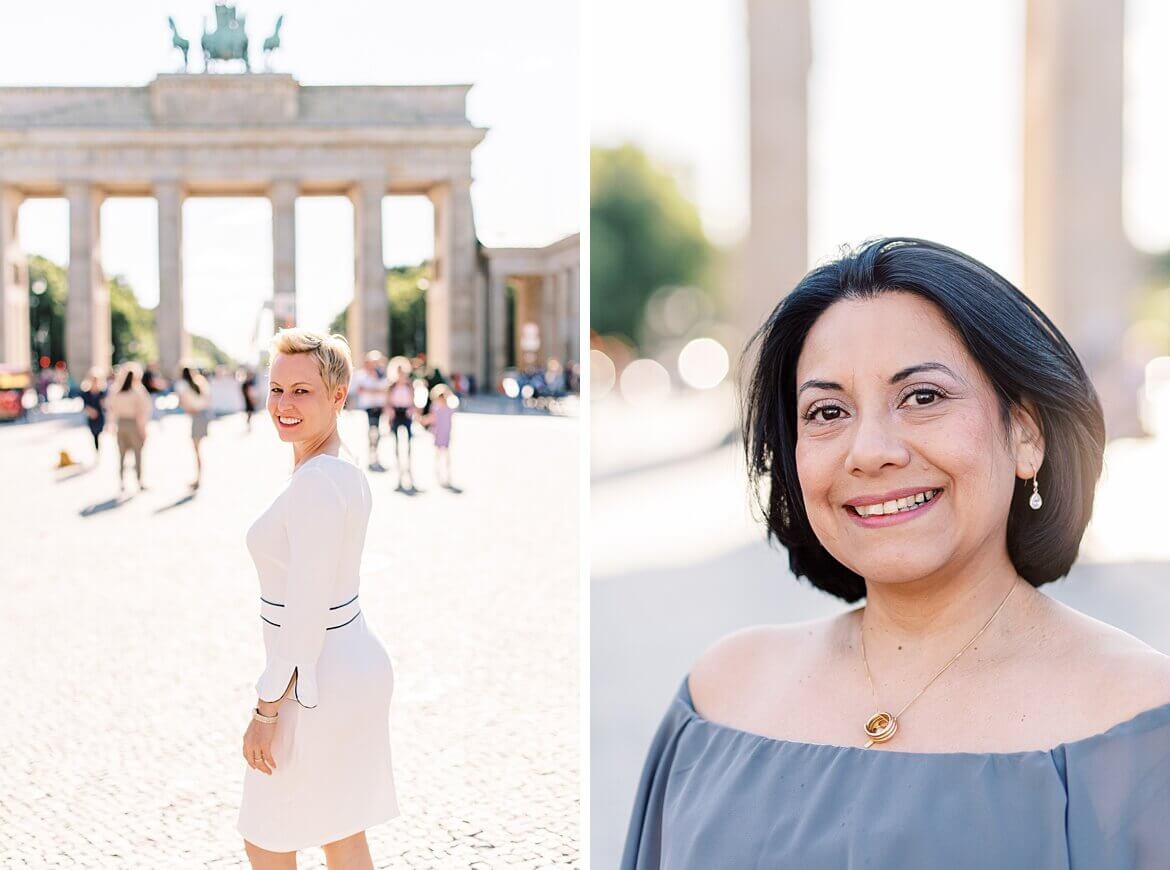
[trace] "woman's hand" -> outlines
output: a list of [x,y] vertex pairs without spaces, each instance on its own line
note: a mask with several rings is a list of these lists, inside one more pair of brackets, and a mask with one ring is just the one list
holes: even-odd
[[271,750],[276,728],[276,723],[269,724],[253,719],[246,730],[243,741],[243,754],[249,765],[260,772],[270,775],[276,767]]

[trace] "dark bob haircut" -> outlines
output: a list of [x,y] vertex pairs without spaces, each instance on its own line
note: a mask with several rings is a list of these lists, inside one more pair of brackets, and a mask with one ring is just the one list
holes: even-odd
[[1104,419],[1098,397],[1077,355],[1046,315],[1005,278],[967,255],[938,244],[916,238],[882,238],[808,273],[776,307],[750,341],[745,359],[750,369],[742,399],[742,432],[752,490],[766,521],[769,539],[787,548],[792,573],[847,602],[854,602],[866,596],[864,579],[835,559],[816,538],[805,510],[795,459],[797,434],[795,377],[798,359],[811,327],[829,307],[840,300],[872,298],[883,292],[899,291],[917,295],[941,309],[995,389],[1005,433],[1009,430],[1012,409],[1028,402],[1034,410],[1045,445],[1044,509],[1035,512],[1028,507],[1029,480],[1015,488],[1007,524],[1007,552],[1018,573],[1036,587],[1064,576],[1073,564],[1092,511],[1095,486],[1101,470],[1105,439]]

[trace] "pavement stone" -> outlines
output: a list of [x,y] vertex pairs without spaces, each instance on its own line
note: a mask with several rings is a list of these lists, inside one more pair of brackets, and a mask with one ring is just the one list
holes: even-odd
[[[263,659],[256,576],[244,544],[244,530],[283,485],[292,457],[260,415],[248,434],[241,414],[214,420],[204,445],[205,475],[197,496],[186,490],[194,471],[187,417],[173,414],[152,422],[144,457],[146,492],[117,497],[115,439],[106,433],[96,466],[88,433],[74,414],[0,427],[0,693],[0,867],[243,867],[248,865],[235,826],[244,769],[239,750]],[[390,651],[396,678],[391,725],[396,779],[403,816],[367,832],[378,868],[580,867],[578,619],[579,615],[578,420],[570,418],[465,413],[457,416],[452,447],[457,494],[435,485],[429,435],[415,437],[417,495],[397,493],[394,473],[369,473],[375,500],[363,562],[362,609]],[[344,413],[341,436],[365,464],[365,414]],[[64,470],[54,468],[60,448],[87,464]],[[317,848],[301,854],[300,867],[325,866]],[[383,440],[383,462],[390,465],[389,442]]]

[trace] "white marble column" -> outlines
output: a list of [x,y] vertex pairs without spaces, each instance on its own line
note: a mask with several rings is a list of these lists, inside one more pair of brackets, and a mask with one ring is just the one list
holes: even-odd
[[159,302],[156,315],[156,326],[160,368],[164,377],[170,379],[176,377],[180,363],[190,357],[190,340],[184,326],[182,246],[182,213],[184,192],[180,182],[168,180],[155,182],[153,191],[157,204],[159,259]]
[[272,212],[273,252],[273,306],[275,324],[277,329],[296,326],[296,293],[295,204],[299,189],[296,181],[284,179],[273,182],[269,189],[269,196]]
[[1089,0],[1031,0],[1027,3],[1024,150],[1024,291],[1051,317],[1080,356],[1101,397],[1111,435],[1137,433],[1136,383],[1142,373],[1125,371],[1120,352],[1122,338],[1133,315],[1143,265],[1124,233],[1123,214],[1124,3]]
[[387,187],[385,178],[367,178],[356,184],[349,194],[354,207],[355,229],[355,294],[348,318],[349,339],[354,359],[359,361],[369,350],[377,350],[388,355],[390,348],[390,324],[382,241],[383,230],[382,203]]
[[436,280],[428,292],[427,309],[427,359],[446,374],[452,372],[474,372],[478,370],[477,350],[476,259],[476,239],[470,193],[470,178],[455,178],[432,189],[429,194],[435,209],[436,237]]
[[495,270],[490,270],[488,291],[490,346],[488,377],[483,386],[487,391],[493,391],[501,373],[507,365],[507,275]]
[[0,183],[0,363],[22,369],[31,368],[29,296],[27,261],[19,246],[18,219],[22,197],[16,189]]
[[109,293],[100,264],[100,207],[103,197],[91,182],[77,181],[64,185],[70,213],[70,255],[66,309],[66,361],[72,377],[79,382],[90,368],[109,369],[111,359]]
[[750,334],[807,270],[808,255],[807,152],[807,81],[811,58],[809,0],[748,0],[750,139],[750,226],[746,248],[746,266],[736,306],[735,323],[745,334]]

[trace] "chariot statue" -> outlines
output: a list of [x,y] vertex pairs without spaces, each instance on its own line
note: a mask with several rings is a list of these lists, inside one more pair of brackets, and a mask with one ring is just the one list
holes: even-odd
[[209,68],[210,60],[243,60],[247,71],[252,71],[248,55],[248,39],[245,29],[245,16],[237,14],[236,7],[225,3],[215,5],[216,30],[209,33],[206,28],[206,18],[201,42],[205,61],[205,71]]
[[[249,42],[245,27],[245,16],[238,13],[236,6],[225,2],[214,4],[216,23],[215,31],[207,31],[207,19],[204,18],[201,42],[204,58],[204,72],[210,72],[211,61],[243,60],[246,71],[252,72],[248,54]],[[168,17],[167,21],[172,34],[172,45],[183,53],[183,71],[187,72],[190,43],[180,35],[173,17]],[[264,56],[269,70],[271,54],[281,46],[280,33],[284,16],[280,15],[276,21],[274,31],[263,43]]]

